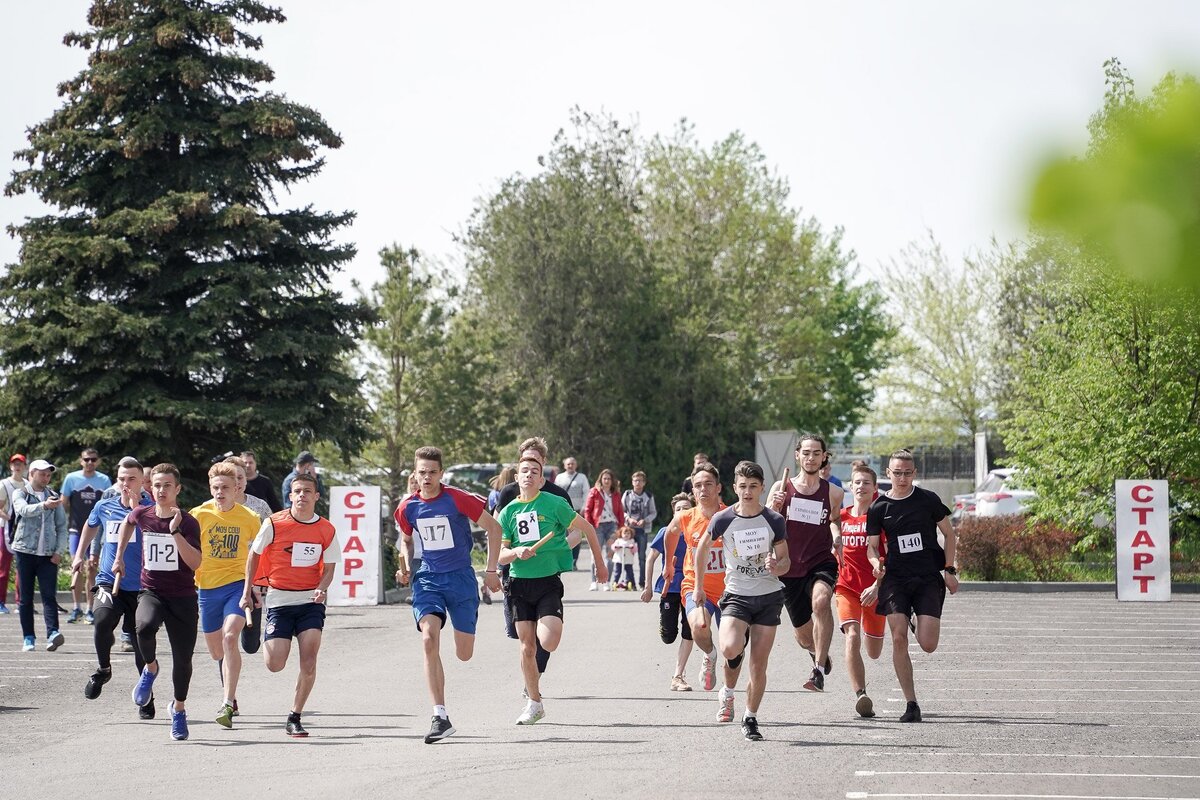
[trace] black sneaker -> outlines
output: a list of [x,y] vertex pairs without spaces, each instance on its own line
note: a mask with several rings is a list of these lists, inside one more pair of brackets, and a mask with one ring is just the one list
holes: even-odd
[[140,720],[154,720],[156,714],[153,694],[147,704],[139,707],[138,711]]
[[434,715],[432,718],[431,729],[423,741],[427,744],[431,744],[449,736],[453,735],[456,731],[448,718],[444,718]]
[[83,691],[85,698],[90,700],[98,698],[101,693],[103,685],[111,679],[111,669],[105,670],[98,668],[91,676],[85,686]]
[[810,691],[819,692],[823,692],[824,688],[824,676],[820,668],[814,667],[812,674],[809,679],[804,685],[803,688]]
[[762,741],[763,737],[759,730],[756,717],[745,717],[742,722],[742,731],[745,738],[750,741]]
[[855,711],[862,717],[867,718],[871,718],[875,716],[873,709],[873,702],[864,689],[856,691],[856,696]]
[[[829,653],[823,663],[824,672],[825,676],[831,674],[833,662]],[[809,651],[810,658],[815,666],[816,664],[815,653]]]
[[288,717],[285,727],[285,731],[288,736],[294,738],[304,738],[308,736],[308,732],[304,728],[301,723],[299,715],[295,715]]
[[900,723],[914,723],[922,721],[921,711],[918,704],[914,701],[907,703],[906,709],[899,719]]

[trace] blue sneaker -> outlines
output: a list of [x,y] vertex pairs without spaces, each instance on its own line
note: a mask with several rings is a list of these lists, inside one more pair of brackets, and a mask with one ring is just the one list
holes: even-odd
[[35,636],[25,636],[22,648],[23,652],[32,652],[35,648]]
[[186,711],[178,711],[174,709],[174,705],[172,702],[171,707],[171,735],[174,740],[187,740],[189,733],[188,728]]
[[66,620],[67,624],[76,624],[83,616],[80,607],[75,607],[70,613]]
[[56,630],[49,633],[46,650],[52,652],[56,650],[65,642],[65,638],[61,632]]
[[132,698],[134,703],[139,706],[144,706],[148,704],[152,696],[152,687],[156,677],[157,673],[151,672],[148,667],[144,667],[141,674],[132,691]]
[[0,615],[6,615],[11,613],[4,603],[0,603]]

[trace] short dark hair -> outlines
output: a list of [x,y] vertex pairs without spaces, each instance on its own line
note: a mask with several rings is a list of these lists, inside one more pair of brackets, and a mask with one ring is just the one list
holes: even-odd
[[910,449],[902,448],[891,453],[888,460],[898,460],[911,462],[915,465],[915,459]]
[[672,508],[679,502],[684,501],[694,505],[694,498],[689,494],[681,492],[673,496],[670,504]]
[[851,474],[852,479],[854,474],[860,473],[869,475],[873,482],[877,483],[878,481],[877,473],[863,461],[855,461],[852,467]]
[[177,467],[170,463],[165,462],[156,465],[151,469],[150,473],[152,477],[159,474],[164,474],[172,476],[178,486],[182,484],[181,474]]
[[318,483],[315,477],[306,473],[300,473],[292,478],[291,488],[294,488],[297,483],[304,482],[310,483],[315,491],[318,490]]
[[822,451],[827,451],[828,447],[825,439],[821,436],[810,433],[802,433],[797,440],[796,451],[800,449],[803,442],[811,440],[820,443]]
[[439,448],[432,446],[422,446],[415,451],[413,460],[427,460],[437,462],[439,469],[442,465],[442,452]]
[[255,452],[251,450],[244,450],[240,452],[240,456],[254,458],[257,462],[257,457]]
[[527,450],[532,449],[540,453],[542,458],[543,466],[548,457],[548,445],[543,437],[530,437],[521,442],[518,448],[518,458]]
[[118,469],[123,468],[128,468],[137,469],[140,471],[144,471],[143,467],[139,461],[134,457],[130,456],[126,456],[121,458],[117,465]]
[[720,484],[720,479],[719,472],[715,466],[707,461],[694,467],[691,473],[690,477],[693,478],[699,473],[704,472],[710,474]]
[[734,472],[734,478],[743,477],[749,479],[755,479],[761,482],[765,482],[765,475],[763,469],[759,464],[747,460],[743,460],[736,465]]
[[81,457],[89,457],[87,456],[99,457],[99,453],[96,449],[91,447],[87,447],[81,451]]

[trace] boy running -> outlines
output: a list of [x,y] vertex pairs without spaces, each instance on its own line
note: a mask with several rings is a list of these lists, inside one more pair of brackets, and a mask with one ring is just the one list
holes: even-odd
[[[698,606],[706,600],[703,582],[711,544],[720,541],[726,566],[724,593],[720,601],[722,616],[719,635],[721,651],[727,663],[741,660],[748,644],[750,672],[742,730],[746,740],[759,741],[763,738],[758,728],[757,712],[765,690],[768,661],[783,606],[782,584],[778,578],[790,567],[785,519],[760,503],[765,481],[762,466],[745,460],[735,467],[734,487],[739,502],[714,514],[707,530],[698,541],[695,554],[696,574],[695,602]],[[729,710],[732,717],[732,686],[729,686]]]
[[856,696],[855,711],[863,718],[874,717],[873,703],[866,691],[865,667],[861,652],[864,636],[866,653],[873,660],[881,656],[886,619],[875,610],[879,585],[868,557],[866,526],[867,514],[877,491],[876,472],[861,462],[856,462],[852,469],[850,487],[854,502],[852,506],[842,509],[838,553],[840,568],[835,592],[838,624],[845,637],[845,660],[851,686]]
[[124,573],[125,552],[135,535],[141,538],[142,552],[141,577],[142,591],[138,598],[136,617],[137,647],[146,663],[131,695],[135,704],[143,708],[152,701],[154,682],[159,672],[156,650],[157,631],[165,624],[171,651],[174,700],[171,709],[171,737],[177,740],[186,740],[189,734],[185,706],[192,675],[192,662],[197,634],[198,610],[194,571],[201,563],[199,526],[195,519],[176,506],[181,486],[180,472],[173,464],[163,463],[151,469],[151,485],[154,505],[140,506],[129,513],[119,530],[117,551],[111,569],[116,580]]
[[[652,590],[660,594],[660,636],[664,644],[672,644],[678,636],[680,640],[675,670],[670,685],[670,691],[693,691],[684,676],[688,659],[693,648],[692,632],[688,623],[680,590],[683,577],[682,572],[676,572],[669,584],[665,586],[663,576],[659,576],[656,582],[651,582],[655,563],[660,555],[664,555],[666,526],[664,526],[651,543],[643,581],[643,590],[640,597],[643,602],[649,602],[652,597]],[[672,499],[672,513],[677,514],[693,507],[691,496],[677,493]],[[683,537],[678,537],[674,557],[676,561],[682,561],[686,555],[687,543]]]
[[242,662],[238,639],[247,622],[239,604],[244,593],[246,565],[248,550],[261,525],[259,517],[247,507],[237,503],[238,471],[234,464],[222,462],[211,466],[208,475],[212,499],[190,511],[200,525],[202,561],[196,575],[199,597],[200,622],[210,656],[218,663],[224,692],[223,702],[215,721],[223,727],[230,728],[237,709],[237,689]]
[[528,701],[516,724],[533,724],[543,718],[545,713],[539,686],[539,674],[536,659],[536,642],[549,652],[556,650],[561,639],[563,624],[563,586],[559,574],[573,569],[573,559],[567,533],[569,529],[581,532],[588,540],[597,569],[597,581],[608,581],[607,571],[594,527],[574,511],[570,504],[558,497],[539,490],[543,482],[542,463],[535,458],[523,456],[518,466],[517,481],[520,495],[500,512],[498,520],[502,529],[502,547],[499,558],[500,564],[511,564],[511,579],[508,591],[512,598],[514,617],[521,648],[521,664]]
[[[437,447],[421,447],[414,454],[414,472],[418,485],[418,493],[405,498],[395,511],[394,518],[401,532],[404,553],[397,578],[401,585],[413,581],[413,614],[423,642],[425,674],[434,709],[430,731],[423,741],[432,744],[455,733],[445,706],[445,676],[440,653],[440,638],[448,617],[454,629],[456,655],[460,661],[469,661],[473,653],[480,600],[471,555],[473,544],[470,523],[475,521],[488,535],[488,552],[484,581],[489,591],[499,591],[498,562],[501,533],[500,525],[485,510],[483,501],[477,496],[441,483],[443,473],[442,452]],[[422,543],[424,560],[414,576],[407,567],[413,558],[414,530]]]

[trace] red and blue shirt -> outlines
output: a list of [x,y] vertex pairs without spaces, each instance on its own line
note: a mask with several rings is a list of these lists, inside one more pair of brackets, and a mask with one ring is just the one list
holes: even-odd
[[454,487],[442,486],[438,496],[427,500],[415,493],[401,502],[394,515],[396,523],[405,535],[419,537],[423,560],[421,569],[441,573],[472,567],[471,554],[473,543],[470,523],[477,520],[485,510],[485,501],[481,497]]

